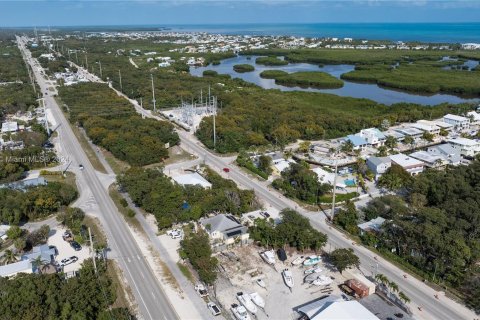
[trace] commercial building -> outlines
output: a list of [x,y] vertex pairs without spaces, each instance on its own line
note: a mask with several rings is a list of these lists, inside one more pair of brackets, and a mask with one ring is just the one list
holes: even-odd
[[193,172],[195,173],[184,174],[172,177],[173,180],[179,184],[183,186],[188,185],[198,185],[204,188],[209,189],[212,187],[212,184],[197,172]]
[[452,147],[460,152],[460,154],[466,157],[474,157],[479,151],[480,153],[480,144],[478,141],[470,139],[458,137],[460,138],[450,139],[449,138],[448,142]]
[[422,172],[424,168],[425,164],[421,161],[418,160],[414,158],[401,153],[389,156],[392,162],[400,166],[405,170],[411,175],[416,175]]
[[465,129],[469,128],[470,124],[470,119],[465,117],[460,116],[451,114],[448,114],[443,117],[443,122],[453,125],[455,129]]
[[380,319],[362,305],[357,300],[346,301],[337,296],[330,296],[323,299],[318,299],[310,303],[295,308],[296,311],[308,319],[313,320],[343,320],[347,319],[368,320],[376,320]]

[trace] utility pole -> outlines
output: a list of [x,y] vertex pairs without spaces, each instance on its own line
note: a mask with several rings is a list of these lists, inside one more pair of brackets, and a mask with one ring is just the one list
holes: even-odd
[[336,187],[337,177],[338,161],[339,160],[335,159],[335,168],[333,186],[333,190],[332,203],[331,216],[331,220],[333,223],[335,212],[335,205]]
[[153,78],[153,74],[151,74],[151,81],[152,87],[153,107],[153,112],[156,112],[156,103],[155,94],[154,85]]
[[99,61],[100,73],[100,78],[103,78],[102,68],[101,63],[101,61]]
[[214,97],[214,104],[213,121],[213,135],[214,151],[216,151],[216,118],[216,97]]
[[50,135],[50,130],[49,128],[47,116],[45,103],[44,98],[39,98],[41,99],[37,99],[42,101],[42,105],[45,119],[45,126],[47,133],[48,138]]
[[95,254],[93,246],[93,242],[91,232],[90,226],[88,229],[89,234],[90,246],[90,247],[92,254],[92,258],[94,266],[95,272],[96,273],[97,273],[97,269],[96,265]]
[[87,52],[85,52],[85,57],[86,69],[88,72],[88,59]]
[[75,52],[76,60],[77,66],[79,64],[78,59],[78,54],[76,49]]
[[123,87],[122,83],[121,72],[119,68],[119,82],[122,93],[123,91]]

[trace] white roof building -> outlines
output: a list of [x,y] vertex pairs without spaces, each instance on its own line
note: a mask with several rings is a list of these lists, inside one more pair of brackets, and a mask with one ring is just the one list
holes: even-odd
[[386,137],[381,131],[376,128],[370,128],[366,129],[362,129],[358,135],[364,139],[368,142],[368,144],[375,146],[380,145],[382,145],[386,138]]
[[480,144],[478,141],[470,139],[459,137],[460,138],[450,139],[449,138],[448,142],[453,148],[459,151],[461,155],[468,157],[472,157],[476,155],[480,150]]
[[284,160],[286,159],[281,159],[277,161],[274,161],[274,165],[273,165],[276,170],[280,173],[284,170],[290,167],[290,163],[291,164],[296,162],[290,159]]
[[401,153],[389,156],[393,163],[394,163],[400,166],[404,169],[411,175],[416,175],[422,172],[423,172],[424,166],[425,164],[421,161],[418,160],[414,158]]
[[202,176],[196,172],[193,173],[185,174],[172,177],[173,180],[179,184],[183,186],[188,185],[199,185],[204,188],[208,188],[208,189],[212,187],[212,184],[208,181]]
[[433,154],[426,151],[416,151],[418,152],[411,153],[410,156],[425,163],[426,166],[431,168],[435,168],[442,167],[446,164],[447,161],[442,156]]
[[33,268],[32,264],[30,260],[23,260],[21,261],[1,266],[0,267],[0,277],[5,277],[14,276],[19,273],[33,273]]
[[440,131],[440,127],[439,127],[435,124],[429,121],[424,120],[420,120],[415,123],[411,124],[412,127],[420,130],[426,132],[433,134],[438,134]]
[[2,123],[1,133],[15,132],[18,131],[18,126],[17,122],[13,121],[7,121]]
[[311,320],[344,320],[348,319],[363,320],[376,320],[380,319],[377,317],[356,300],[345,301],[340,297],[331,296],[324,299],[318,300],[300,307],[296,309],[296,311],[307,316]]
[[358,224],[358,226],[361,230],[365,232],[372,231],[379,232],[381,228],[381,227],[385,221],[385,219],[381,217],[377,217],[377,218],[371,220],[360,224]]
[[460,116],[451,114],[448,114],[443,117],[443,122],[445,122],[452,125],[456,128],[468,128],[470,124],[470,119],[465,117]]
[[470,122],[473,124],[479,124],[480,122],[480,114],[474,111],[471,111],[467,113],[467,116],[473,120],[473,121]]
[[[328,172],[323,169],[319,167],[315,168],[311,170],[316,173],[318,177],[318,180],[323,183],[327,183],[333,186],[335,174],[330,172]],[[346,189],[346,185],[339,176],[338,178],[337,176],[336,187],[338,189]]]

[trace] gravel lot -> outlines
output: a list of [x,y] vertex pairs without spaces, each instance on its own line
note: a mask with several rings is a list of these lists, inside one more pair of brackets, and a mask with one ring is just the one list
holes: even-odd
[[64,266],[64,272],[66,273],[79,270],[84,260],[90,257],[90,252],[89,248],[83,245],[81,251],[76,251],[71,247],[69,243],[63,240],[62,234],[67,230],[61,227],[60,227],[53,229],[54,233],[48,240],[48,244],[56,246],[58,251],[58,255],[55,260],[60,264],[60,260],[74,256],[78,257],[78,261],[68,265]]

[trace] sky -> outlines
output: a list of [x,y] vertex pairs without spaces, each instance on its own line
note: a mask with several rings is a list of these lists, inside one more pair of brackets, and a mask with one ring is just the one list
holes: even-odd
[[129,0],[125,1],[67,0],[8,1],[0,0],[0,27],[65,26],[110,25],[140,25],[199,24],[254,23],[292,23],[397,22],[480,22],[480,0],[313,0],[222,0]]

